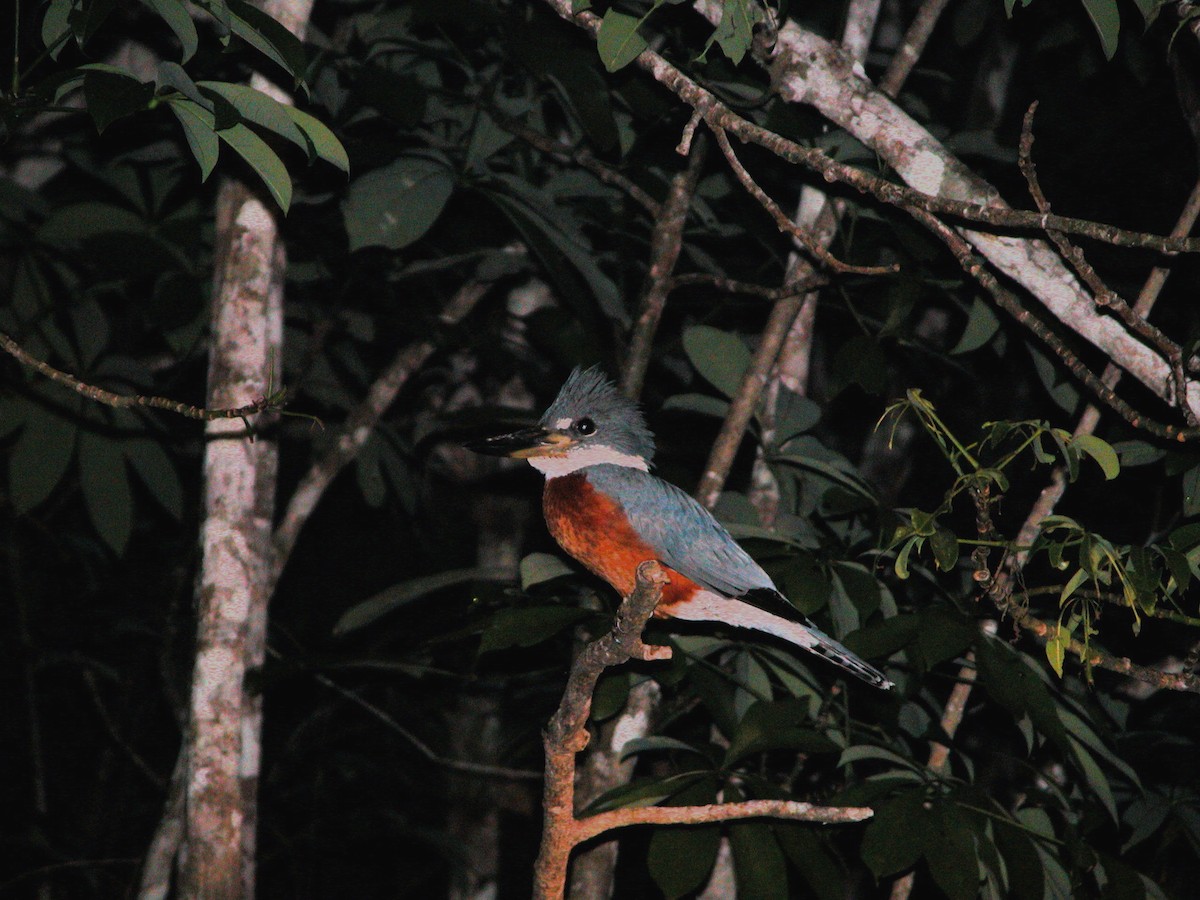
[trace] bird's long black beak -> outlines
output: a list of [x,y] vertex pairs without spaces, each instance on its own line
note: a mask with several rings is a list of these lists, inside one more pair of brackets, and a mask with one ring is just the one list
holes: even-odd
[[540,425],[521,429],[510,433],[463,443],[464,448],[487,455],[523,458],[542,455],[557,450],[561,450],[570,439],[560,432],[550,430]]

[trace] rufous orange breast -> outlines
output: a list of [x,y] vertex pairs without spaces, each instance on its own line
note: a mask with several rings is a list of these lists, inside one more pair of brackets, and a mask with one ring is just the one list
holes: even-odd
[[[636,583],[636,568],[645,560],[658,559],[658,555],[631,526],[620,504],[592,486],[581,471],[547,480],[543,497],[544,516],[551,534],[564,550],[592,572],[610,584],[624,597],[632,592]],[[670,580],[655,611],[657,617],[671,616],[671,607],[685,602],[701,589],[697,584],[664,564],[664,569]]]

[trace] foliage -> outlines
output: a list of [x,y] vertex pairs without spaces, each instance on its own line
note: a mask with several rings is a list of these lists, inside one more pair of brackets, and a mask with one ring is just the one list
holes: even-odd
[[[201,402],[216,176],[245,176],[286,213],[289,271],[285,374],[293,409],[341,423],[400,346],[431,340],[437,351],[324,502],[284,575],[272,613],[273,661],[259,674],[268,710],[261,859],[263,896],[440,896],[464,862],[448,808],[506,805],[501,881],[514,896],[524,891],[538,826],[535,788],[467,789],[412,741],[454,758],[472,701],[490,705],[492,762],[533,769],[575,640],[606,630],[614,597],[560,558],[537,522],[535,477],[484,474],[455,442],[512,411],[494,397],[541,408],[572,363],[602,360],[617,372],[650,263],[653,216],[623,186],[622,177],[660,201],[681,164],[673,151],[689,115],[641,78],[632,60],[652,42],[757,124],[878,173],[879,161],[845,133],[782,101],[750,56],[765,24],[793,17],[831,34],[842,9],[729,2],[715,28],[675,2],[595,4],[604,24],[595,43],[536,3],[338,1],[319,8],[306,46],[243,2],[53,0],[20,8],[23,71],[3,103],[0,329],[55,366],[111,389]],[[739,632],[654,626],[652,637],[676,648],[673,662],[611,672],[598,689],[594,719],[612,722],[634,684],[653,677],[665,696],[654,733],[625,747],[636,777],[589,807],[787,797],[876,807],[871,824],[837,829],[759,821],[623,837],[620,896],[687,896],[701,887],[727,834],[743,897],[884,895],[893,877],[911,870],[947,897],[1185,896],[1200,862],[1194,697],[1138,690],[1091,662],[1100,650],[1158,665],[1193,646],[1200,558],[1200,457],[1105,421],[1099,436],[1072,436],[1081,392],[1012,319],[999,316],[949,257],[900,215],[846,193],[837,254],[864,264],[900,264],[893,277],[843,276],[821,294],[811,387],[755,418],[718,511],[800,610],[856,651],[888,666],[895,692],[836,684],[830,668]],[[126,894],[134,869],[85,861],[139,858],[157,818],[178,740],[178,690],[186,678],[201,433],[160,413],[101,408],[8,362],[0,392],[7,680],[10,741],[30,750],[7,774],[21,813],[5,822],[4,843],[21,849],[0,877],[81,897]],[[1078,9],[976,0],[952,15],[902,102],[983,174],[1013,189],[1014,109],[1046,96],[1043,178],[1068,209],[1166,231],[1195,172],[1164,61],[1173,26],[1140,3],[1148,34],[1120,33],[1116,3],[1088,0]],[[660,328],[645,405],[660,438],[659,473],[689,487],[751,361],[767,312],[764,300],[698,283],[674,291]],[[685,231],[679,272],[778,287],[792,248],[717,158],[706,163]],[[975,578],[1016,550],[1032,558],[1013,602],[1059,626],[1046,645],[1016,635]],[[335,437],[290,418],[279,426],[284,494]],[[1014,543],[1026,510],[1056,466],[1071,484],[1067,505],[1025,546]],[[1175,333],[1195,334],[1194,261],[1181,257],[1162,306]],[[982,95],[988,53],[1018,57],[1006,114],[989,117]],[[528,549],[517,578],[476,557],[488,527]],[[486,301],[465,325],[446,326],[438,312],[465,280],[490,285]],[[953,740],[940,722],[970,652],[979,685]],[[756,453],[778,484],[780,514],[767,529],[749,499]],[[804,173],[749,154],[754,177],[780,197],[795,194]],[[1154,260],[1114,250],[1104,272],[1128,288]],[[296,93],[294,109],[247,81],[255,70]],[[1135,151],[1159,174],[1122,195]],[[935,742],[950,748],[944,772],[927,765]],[[23,167],[45,157],[50,167],[31,183]]]

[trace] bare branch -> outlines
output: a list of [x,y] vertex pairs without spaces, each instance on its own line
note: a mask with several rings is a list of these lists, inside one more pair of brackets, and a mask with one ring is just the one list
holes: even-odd
[[223,419],[244,419],[268,410],[282,409],[286,393],[281,390],[260,398],[249,404],[234,408],[208,408],[198,407],[164,397],[118,394],[87,383],[70,374],[57,369],[31,355],[9,335],[0,331],[0,347],[24,365],[91,400],[113,408],[124,409],[138,407],[164,409],[195,420],[212,421]]
[[824,807],[798,801],[776,800],[753,800],[747,801],[695,806],[667,806],[623,808],[602,813],[580,820],[580,832],[584,840],[610,830],[637,825],[679,825],[702,824],[766,817],[830,824],[838,824],[859,822],[873,817],[874,810],[867,807]]
[[768,194],[755,182],[736,155],[723,128],[709,120],[709,124],[728,163],[745,190],[771,215],[780,231],[792,235],[817,260],[834,271],[870,275],[890,274],[898,271],[897,265],[879,266],[859,266],[843,262],[837,259],[806,229],[796,224]]
[[705,506],[712,509],[722,491],[743,436],[761,396],[781,347],[803,303],[803,295],[797,294],[778,300],[773,308],[751,361],[717,438],[713,445],[703,474],[695,492],[696,498]]
[[949,0],[924,0],[904,36],[899,49],[891,61],[887,70],[879,83],[879,89],[889,96],[895,98],[922,54],[931,34]]
[[662,205],[650,238],[650,266],[622,377],[622,391],[633,399],[640,395],[653,347],[654,337],[673,283],[672,277],[682,246],[682,236],[687,217],[707,153],[704,140],[694,143],[688,165],[673,178],[665,201]]
[[562,160],[569,160],[588,170],[604,183],[621,190],[647,210],[651,216],[658,218],[661,213],[660,204],[646,191],[615,168],[600,161],[586,148],[575,148],[558,142],[528,127],[516,119],[507,116],[495,108],[489,108],[489,113],[500,127],[525,141],[542,152]]

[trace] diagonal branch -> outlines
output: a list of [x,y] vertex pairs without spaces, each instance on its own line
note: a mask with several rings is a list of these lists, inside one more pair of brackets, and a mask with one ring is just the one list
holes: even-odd
[[[340,471],[355,458],[370,436],[381,418],[410,377],[434,352],[437,346],[432,339],[415,341],[402,348],[371,386],[366,397],[350,414],[330,450],[314,462],[298,484],[273,535],[274,553],[270,583],[274,588],[302,530],[329,485]],[[474,279],[463,284],[448,302],[438,317],[442,325],[455,326],[468,315],[490,287],[490,282]]]
[[688,165],[673,178],[665,201],[660,208],[650,240],[650,265],[623,373],[621,388],[625,395],[634,398],[640,395],[653,347],[653,341],[669,293],[675,283],[672,277],[682,246],[683,231],[707,153],[705,143],[701,141],[692,145]]

